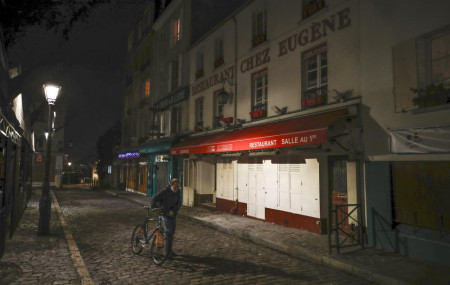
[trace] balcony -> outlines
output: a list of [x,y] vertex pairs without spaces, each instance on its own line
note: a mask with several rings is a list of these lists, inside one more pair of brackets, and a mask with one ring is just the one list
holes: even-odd
[[266,117],[267,117],[267,102],[265,102],[263,103],[257,104],[252,107],[252,111],[249,113],[250,115],[251,120],[260,119]]
[[327,90],[328,86],[322,86],[322,87],[310,89],[306,91],[303,92],[301,103],[302,108],[317,107],[315,106],[325,105],[327,102],[327,95]]

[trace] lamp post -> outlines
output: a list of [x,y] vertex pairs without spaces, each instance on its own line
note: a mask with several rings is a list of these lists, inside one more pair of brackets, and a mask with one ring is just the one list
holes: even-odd
[[49,191],[49,175],[51,155],[52,127],[52,106],[54,105],[59,93],[61,87],[53,84],[44,84],[43,87],[45,95],[49,106],[48,111],[47,140],[46,147],[45,170],[45,174],[43,184],[42,194],[39,203],[39,216],[38,235],[48,235],[49,233],[51,211],[51,207]]
[[68,184],[70,184],[71,178],[71,164],[73,163],[69,162],[68,163],[69,170],[68,173]]

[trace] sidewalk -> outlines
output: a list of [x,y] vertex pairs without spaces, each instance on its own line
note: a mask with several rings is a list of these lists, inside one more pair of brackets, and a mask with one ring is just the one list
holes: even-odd
[[12,239],[7,238],[6,243],[6,251],[0,261],[0,284],[82,284],[82,280],[71,258],[73,253],[66,236],[58,214],[56,204],[52,201],[50,225],[50,235],[42,236],[37,235],[39,215],[39,200],[41,196],[41,190],[35,190],[32,194],[30,200]]
[[[233,215],[201,208],[182,207],[179,214],[193,219],[207,226],[282,252],[296,257],[310,260],[328,265],[349,272],[380,284],[450,284],[450,268],[420,261],[405,256],[371,248],[353,250],[339,255],[335,253],[329,256],[328,243],[328,236],[314,234],[309,232]],[[105,190],[106,193],[144,205],[150,205],[151,198],[136,193],[113,190]]]

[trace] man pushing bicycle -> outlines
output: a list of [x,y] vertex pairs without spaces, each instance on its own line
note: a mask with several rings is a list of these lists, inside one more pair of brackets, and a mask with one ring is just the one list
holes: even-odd
[[182,203],[182,198],[180,194],[179,187],[179,181],[177,178],[173,178],[168,186],[162,191],[155,196],[152,200],[151,207],[154,208],[162,208],[162,219],[167,239],[168,245],[168,258],[172,260],[175,255],[172,249],[173,240],[176,228],[176,217]]

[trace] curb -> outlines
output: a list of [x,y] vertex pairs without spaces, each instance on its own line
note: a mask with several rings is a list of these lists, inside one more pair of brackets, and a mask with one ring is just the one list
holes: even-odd
[[57,199],[52,189],[51,194],[54,205],[57,213],[59,217],[60,223],[63,229],[64,235],[66,239],[73,264],[81,280],[82,284],[90,285],[95,284],[91,278],[88,270],[86,266],[76,243],[66,221],[65,220]]

